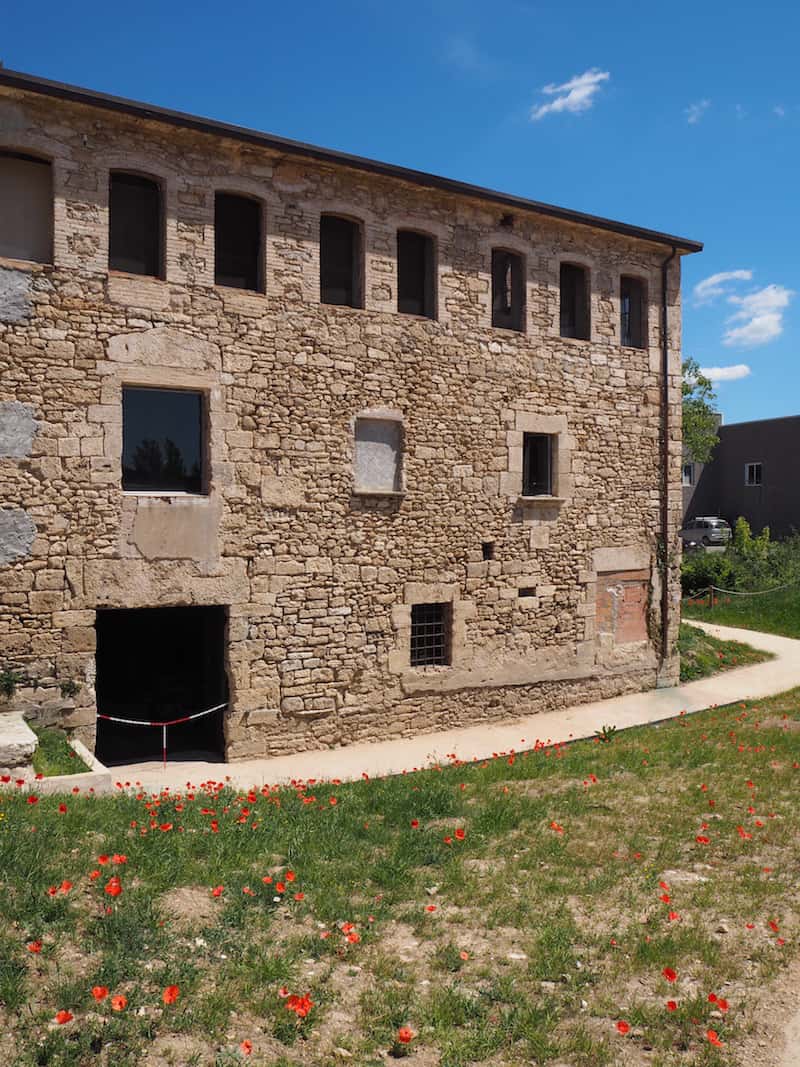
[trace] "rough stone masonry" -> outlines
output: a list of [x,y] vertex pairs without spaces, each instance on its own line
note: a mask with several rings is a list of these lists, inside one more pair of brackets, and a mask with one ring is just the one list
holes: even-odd
[[[658,236],[503,201],[327,155],[119,106],[86,92],[67,93],[0,71],[0,150],[49,161],[52,169],[52,261],[0,260],[0,669],[23,679],[0,709],[64,727],[91,747],[96,725],[96,612],[100,609],[214,604],[225,608],[225,755],[232,760],[404,735],[477,721],[496,720],[643,689],[677,679],[678,570],[677,531],[681,514],[680,255],[700,247],[681,241],[668,269],[668,539],[662,533],[661,271],[671,247]],[[207,481],[202,494],[122,490],[123,389],[126,385],[202,392]],[[153,177],[163,192],[164,277],[109,271],[109,175],[114,170]],[[219,191],[255,198],[263,208],[262,293],[215,284],[215,196]],[[333,306],[320,301],[320,217],[324,212],[357,221],[361,235],[363,307]],[[433,319],[397,311],[397,232],[406,228],[433,237],[436,310]],[[492,249],[513,251],[523,265],[524,330],[492,327]],[[355,434],[358,419],[375,422],[374,449],[400,448],[397,488],[373,492],[356,481]],[[589,279],[590,339],[560,337],[560,263],[583,266]],[[411,666],[414,605],[446,605],[447,664]],[[647,295],[645,347],[621,345],[620,277],[642,278]],[[524,439],[533,433],[552,441],[552,486],[538,497],[523,494]],[[668,617],[661,618],[662,582],[668,583]],[[670,655],[661,658],[664,626]]]

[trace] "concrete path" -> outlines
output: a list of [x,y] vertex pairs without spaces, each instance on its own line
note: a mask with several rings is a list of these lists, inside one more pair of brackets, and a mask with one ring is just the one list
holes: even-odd
[[765,663],[728,671],[703,680],[675,687],[634,694],[509,721],[474,726],[386,741],[234,763],[169,762],[165,771],[159,762],[111,768],[112,781],[137,781],[149,789],[184,789],[187,783],[228,780],[237,788],[280,784],[299,779],[358,779],[365,773],[372,777],[386,776],[444,761],[454,753],[463,761],[488,758],[494,753],[531,748],[536,740],[552,742],[591,737],[606,724],[620,729],[669,719],[684,711],[688,713],[745,699],[758,699],[800,686],[800,641],[747,630],[693,623],[719,638],[738,640],[772,653],[775,658]]

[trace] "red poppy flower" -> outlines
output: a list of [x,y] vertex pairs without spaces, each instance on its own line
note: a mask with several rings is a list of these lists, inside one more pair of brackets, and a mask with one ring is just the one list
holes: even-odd
[[667,1011],[673,1012],[677,1010],[678,1004],[673,1000],[668,1000],[666,1003]]
[[28,951],[34,954],[39,954],[42,949],[42,942],[38,940],[35,940],[27,944]]
[[665,891],[669,891],[669,886],[666,882],[662,880],[663,881],[659,881],[659,887]]
[[717,1003],[717,999],[718,999],[716,994],[712,992],[712,993],[709,994],[707,999],[709,1003]]
[[413,1031],[408,1026],[403,1026],[398,1029],[397,1038],[398,1043],[403,1044],[409,1044],[414,1039],[415,1035]]
[[467,961],[469,958],[469,954],[467,951],[463,950],[459,953],[460,958],[464,961]]
[[118,897],[122,892],[122,888],[120,880],[117,876],[113,876],[105,886],[105,893],[114,898]]
[[361,939],[359,934],[355,931],[351,931],[351,932],[347,934],[347,941],[354,944],[360,942]]
[[310,998],[309,994],[302,996],[292,995],[287,998],[286,1005],[287,1009],[296,1013],[299,1018],[305,1018],[309,1013],[314,1003]]
[[716,1047],[724,1047],[722,1042],[719,1037],[716,1031],[710,1029],[706,1032],[706,1036],[710,1044]]
[[126,864],[127,862],[127,856],[123,854],[114,854],[112,857],[112,863],[117,865]]
[[30,805],[34,805],[38,803],[39,798],[35,795],[32,794],[27,797],[27,803]]
[[668,982],[673,983],[677,980],[677,973],[673,969],[669,967],[665,967],[662,971],[662,975]]
[[729,1004],[726,999],[722,998],[717,998],[717,1007],[720,1011],[724,1013],[729,1010]]
[[302,892],[296,892],[298,893],[294,894],[294,899],[297,901],[302,901],[304,898],[304,893]]
[[100,876],[101,872],[96,869],[89,873],[89,879],[93,881],[97,880]]
[[275,886],[276,891],[280,894],[284,893],[286,889],[286,885],[282,882],[277,882]]
[[679,921],[681,917],[679,913],[675,911],[670,911],[668,914],[669,921]]
[[211,891],[211,895],[216,898],[220,897],[224,891],[224,887],[220,885],[215,887]]
[[252,1053],[253,1046],[250,1040],[245,1039],[240,1043],[239,1048],[240,1052],[245,1056],[250,1056]]
[[94,986],[91,991],[92,995],[97,1002],[100,1002],[108,996],[109,990],[107,986]]
[[58,813],[63,814],[67,813],[67,806],[63,802],[58,805]]
[[437,906],[432,904],[428,904],[430,905],[426,905],[425,910],[430,913],[434,912],[437,910]]
[[419,820],[417,819],[412,819],[410,823],[411,828],[415,829],[419,828]]
[[167,832],[171,831],[173,827],[173,823],[164,823],[159,826],[159,829],[163,832]]
[[697,835],[695,839],[697,843],[704,844],[710,844],[710,838],[704,835]]
[[121,994],[112,997],[110,1002],[113,1010],[117,1012],[123,1011],[126,1007],[128,1002],[126,997]]
[[768,924],[770,928],[773,932],[778,933],[779,929],[778,924],[773,920],[768,920]]
[[289,996],[289,992],[288,988],[284,986],[278,990],[278,994],[283,1000]]
[[450,836],[446,836],[443,838],[443,842],[448,845],[451,845],[453,840]]
[[58,888],[54,886],[50,886],[47,890],[48,895],[53,896],[57,895],[58,891]]
[[74,1017],[70,1011],[62,1009],[57,1012],[55,1016],[55,1022],[61,1025],[65,1024],[71,1021]]
[[296,873],[292,870],[288,870],[285,875],[286,882],[294,882],[296,879]]
[[563,834],[564,830],[562,826],[555,821],[551,821],[550,826],[551,830],[559,834]]
[[338,798],[334,796],[330,796],[329,798],[329,802],[331,806],[334,806],[338,804]]
[[465,830],[461,828],[457,828],[454,833],[455,838],[460,841],[463,841],[465,838]]
[[627,1034],[630,1030],[630,1024],[623,1020],[619,1020],[616,1024],[616,1029],[623,1035]]
[[170,985],[164,989],[162,996],[163,1004],[168,1005],[175,1003],[180,995],[180,991],[178,985]]
[[73,884],[67,880],[63,880],[60,887],[60,892],[65,895],[68,894],[71,889]]
[[109,857],[106,855],[100,855],[98,858],[98,863],[101,865],[106,865],[109,861]]
[[659,899],[665,904],[669,904],[671,900],[670,895],[666,893],[661,894]]

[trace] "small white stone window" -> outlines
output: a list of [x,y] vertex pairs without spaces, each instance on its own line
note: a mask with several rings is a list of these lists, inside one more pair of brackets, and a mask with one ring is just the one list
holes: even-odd
[[403,422],[398,418],[359,416],[355,423],[354,474],[354,488],[356,493],[397,494],[402,492],[403,473],[402,468],[403,436]]

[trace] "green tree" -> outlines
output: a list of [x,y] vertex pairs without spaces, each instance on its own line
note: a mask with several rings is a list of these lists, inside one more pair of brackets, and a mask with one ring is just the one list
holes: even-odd
[[702,373],[697,362],[691,358],[683,360],[682,369],[683,442],[687,453],[694,462],[703,463],[709,462],[718,439],[717,433],[718,417],[715,411],[716,397],[711,380]]

